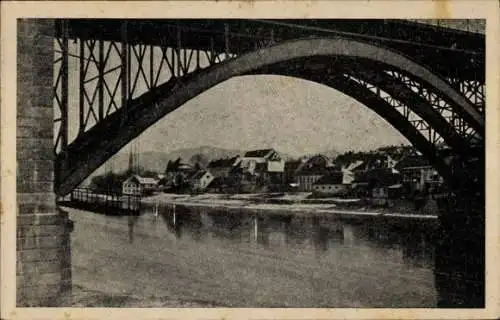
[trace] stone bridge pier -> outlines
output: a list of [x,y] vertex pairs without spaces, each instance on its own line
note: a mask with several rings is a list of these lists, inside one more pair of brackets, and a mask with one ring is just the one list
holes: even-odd
[[439,211],[439,231],[437,235],[435,258],[435,284],[438,295],[438,308],[484,308],[485,300],[485,175],[484,158],[480,157],[477,161],[467,167],[454,167],[461,175],[459,186],[454,192],[438,200]]
[[62,306],[70,304],[71,288],[71,267],[70,234],[71,228],[67,215],[57,208],[54,190],[54,157],[53,92],[54,26],[53,20],[18,20],[17,29],[17,135],[16,139],[17,181],[17,240],[16,271],[17,285],[16,298],[18,307],[41,307]]

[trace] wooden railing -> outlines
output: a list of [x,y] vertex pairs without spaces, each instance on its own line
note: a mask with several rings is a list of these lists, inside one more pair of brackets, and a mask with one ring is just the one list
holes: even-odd
[[109,193],[97,193],[91,189],[87,188],[76,188],[70,193],[69,198],[59,202],[62,205],[92,211],[113,214],[121,214],[136,213],[140,211],[141,203],[141,195]]

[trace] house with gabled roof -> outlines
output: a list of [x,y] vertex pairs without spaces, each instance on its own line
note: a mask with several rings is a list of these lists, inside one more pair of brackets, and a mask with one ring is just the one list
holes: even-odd
[[180,157],[173,161],[168,161],[167,167],[165,173],[165,180],[169,183],[175,185],[180,183],[183,181],[187,180],[189,176],[190,176],[196,171],[194,167],[190,164],[183,161]]
[[267,172],[284,172],[284,161],[282,157],[278,152],[273,149],[262,149],[258,150],[254,150],[246,152],[243,157],[240,158],[238,163],[239,167],[248,168],[251,170],[255,170],[257,168],[257,164],[261,164],[259,168]]
[[221,159],[213,160],[208,164],[207,168],[214,177],[226,178],[233,167],[237,162],[239,158],[239,156],[234,156],[236,157]]
[[313,184],[323,176],[329,173],[330,169],[325,167],[313,166],[303,166],[297,174],[298,187],[299,191],[306,192],[313,191]]
[[309,191],[313,191],[313,184],[323,176],[329,173],[338,169],[332,161],[327,157],[323,155],[319,154],[309,158],[303,163],[300,166],[297,170],[297,174],[298,190],[304,192]]
[[267,149],[261,149],[248,151],[244,154],[244,158],[264,159],[275,160],[281,160],[281,157],[274,149],[271,148]]
[[153,178],[149,177],[144,177],[137,175],[132,175],[122,183],[122,193],[128,195],[143,195],[152,192],[156,190],[158,186],[158,179]]
[[246,152],[243,157],[238,158],[230,171],[230,175],[237,177],[239,184],[248,185],[268,185],[283,185],[284,179],[284,165],[285,163],[281,155],[273,149],[261,149]]
[[203,191],[211,184],[214,179],[214,177],[209,171],[201,169],[202,170],[199,170],[190,177],[189,180],[191,187],[192,190],[198,192]]

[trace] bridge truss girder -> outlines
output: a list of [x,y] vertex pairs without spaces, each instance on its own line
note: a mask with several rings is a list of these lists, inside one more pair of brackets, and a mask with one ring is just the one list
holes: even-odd
[[[60,56],[55,60],[58,76],[55,82],[57,118],[55,122],[60,123],[55,143],[55,152],[57,157],[56,186],[63,195],[68,189],[61,186],[75,170],[75,166],[84,166],[89,174],[116,151],[106,143],[95,141],[115,135],[124,130],[132,132],[129,127],[144,116],[137,109],[140,105],[153,111],[163,109],[157,116],[149,115],[149,122],[153,123],[172,110],[172,104],[167,110],[161,107],[162,97],[175,96],[184,84],[188,84],[197,77],[209,73],[213,69],[216,78],[224,78],[224,72],[217,72],[217,68],[238,57],[229,41],[229,33],[225,34],[226,43],[224,52],[216,51],[213,46],[209,51],[183,49],[181,30],[176,33],[176,46],[131,45],[127,43],[127,29],[124,23],[121,31],[122,39],[120,43],[89,39],[78,39],[79,52],[76,56],[79,66],[79,124],[76,136],[69,147],[68,121],[68,61],[71,56],[68,49],[68,38],[64,36],[57,40]],[[444,143],[456,148],[461,153],[467,154],[467,148],[473,141],[481,146],[484,133],[484,84],[468,81],[448,80],[449,87],[444,86],[445,90],[438,90],[427,82],[418,80],[403,70],[391,66],[379,69],[377,73],[369,73],[359,66],[352,66],[344,76],[344,81],[366,89],[375,94],[396,110],[437,150]],[[248,73],[259,73],[258,68],[252,68],[248,63],[260,64],[258,60],[267,60],[263,54],[281,45],[271,36],[265,41],[261,41],[254,52],[246,55],[248,59],[237,66]],[[100,160],[91,165],[85,163],[91,158],[90,154],[75,158],[75,153],[83,151],[90,153],[88,146],[97,147],[103,152]],[[408,105],[411,100],[433,107],[424,112]],[[110,57],[113,53],[119,57],[117,65],[110,65]],[[246,73],[242,71],[231,72],[230,77]],[[80,177],[66,185],[74,187]],[[457,108],[457,104],[467,105],[468,109]],[[159,62],[154,51],[161,52]],[[178,104],[189,99],[180,98]],[[435,120],[431,125],[427,120],[431,118]],[[348,45],[351,40],[345,40],[344,45]],[[452,86],[463,91],[453,91]],[[139,129],[133,138],[143,131]],[[123,141],[116,146],[124,147]],[[360,61],[367,58],[358,56]],[[107,76],[115,74],[114,79]],[[394,97],[399,90],[399,97]],[[436,118],[438,112],[442,117]]]
[[425,99],[408,88],[405,83],[389,75],[385,70],[375,68],[369,64],[363,66],[359,64],[352,65],[345,61],[336,61],[327,60],[316,61],[312,65],[310,61],[300,61],[288,62],[286,66],[272,66],[259,70],[259,73],[276,73],[279,69],[279,74],[284,76],[293,74],[297,77],[311,80],[310,74],[316,75],[313,81],[322,83],[321,79],[341,74],[347,79],[351,80],[377,95],[402,114],[404,118],[416,128],[435,146],[441,145],[448,146],[466,153],[469,143],[465,135],[459,134],[452,125],[442,114],[442,110],[434,107]]

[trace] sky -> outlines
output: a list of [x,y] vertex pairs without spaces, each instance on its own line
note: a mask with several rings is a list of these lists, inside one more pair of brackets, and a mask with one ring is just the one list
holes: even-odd
[[331,150],[345,151],[353,149],[369,150],[384,145],[407,143],[406,139],[383,119],[372,111],[349,97],[331,88],[301,79],[278,76],[245,76],[231,79],[205,92],[172,113],[145,132],[140,138],[139,144],[142,150],[166,150],[186,147],[208,145],[231,149],[241,149],[246,150],[272,147],[286,154],[297,156]]
[[[264,148],[272,148],[294,157],[326,151],[370,150],[385,145],[408,144],[407,140],[380,117],[368,108],[349,97],[329,87],[301,79],[279,76],[260,75],[236,77],[228,80],[206,91],[188,102],[159,121],[140,135],[136,140],[140,152],[151,151],[169,152],[177,149],[210,146],[228,149],[245,150]],[[69,65],[69,135],[70,143],[78,131],[79,71],[78,59],[70,56]],[[112,50],[107,65],[107,70],[119,65],[119,56]],[[105,76],[112,90],[118,75],[118,70]],[[165,67],[159,77],[159,83],[168,79],[170,75]],[[69,50],[71,54],[77,54],[79,45],[70,41]],[[138,95],[146,90],[142,81],[138,81]],[[96,75],[96,70],[91,63],[88,74],[90,78]],[[155,65],[159,63],[161,52],[155,51]],[[90,82],[86,85],[91,89],[95,82]],[[106,94],[104,99],[106,104],[110,100]],[[120,152],[129,152],[126,147]],[[146,66],[145,74],[149,74],[149,70]],[[89,90],[90,99],[94,91]],[[150,61],[147,54],[144,61]]]

